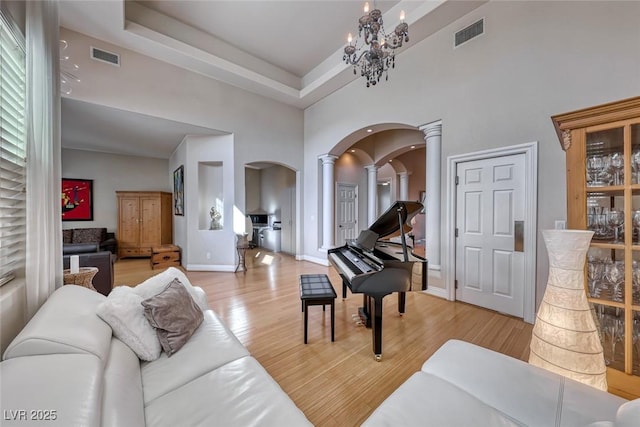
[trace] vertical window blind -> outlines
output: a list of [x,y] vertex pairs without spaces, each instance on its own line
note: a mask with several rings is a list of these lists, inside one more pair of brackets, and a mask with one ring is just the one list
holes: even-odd
[[25,191],[26,161],[25,112],[25,55],[24,38],[6,15],[0,12],[0,180],[0,286],[8,282],[17,274],[22,274],[24,270],[26,230],[26,202]]

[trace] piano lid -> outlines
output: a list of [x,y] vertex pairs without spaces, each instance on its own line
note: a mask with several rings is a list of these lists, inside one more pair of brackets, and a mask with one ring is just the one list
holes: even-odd
[[379,235],[379,239],[392,234],[399,230],[398,210],[401,214],[402,222],[404,225],[404,232],[409,232],[412,228],[409,223],[413,217],[423,209],[423,205],[421,203],[414,201],[397,201],[387,209],[368,229]]

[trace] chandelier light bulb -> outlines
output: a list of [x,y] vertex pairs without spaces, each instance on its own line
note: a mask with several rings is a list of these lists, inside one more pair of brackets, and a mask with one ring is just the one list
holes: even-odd
[[383,37],[381,37],[380,44],[381,47],[385,45],[385,38]]
[[364,13],[368,13],[369,11],[369,3],[367,2],[365,2],[364,9]]
[[403,22],[404,22],[405,18],[405,12],[402,10],[401,9],[400,16],[400,21]]
[[353,39],[352,35],[350,32],[348,35],[348,43],[351,44]]

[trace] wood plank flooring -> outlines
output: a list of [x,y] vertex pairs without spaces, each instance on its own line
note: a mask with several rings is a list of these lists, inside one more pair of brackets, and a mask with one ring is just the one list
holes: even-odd
[[[230,273],[212,272],[187,272],[188,279],[206,291],[210,304],[252,354],[274,378],[315,426],[356,426],[361,424],[381,402],[412,374],[449,338],[461,339],[527,361],[532,327],[521,320],[460,302],[450,302],[422,293],[407,293],[406,315],[398,316],[396,295],[384,297],[383,324],[383,360],[375,363],[373,356],[371,330],[355,324],[352,318],[362,304],[362,296],[348,293],[346,301],[341,299],[341,280],[333,268],[296,260],[291,256],[254,249],[247,252],[247,272]],[[303,321],[298,286],[298,275],[314,273],[327,273],[337,292],[335,342],[330,342],[330,309],[324,312],[320,306],[309,307],[308,345],[303,344]],[[116,284],[134,285],[163,270],[151,270],[148,259],[140,260],[124,259],[115,263]]]

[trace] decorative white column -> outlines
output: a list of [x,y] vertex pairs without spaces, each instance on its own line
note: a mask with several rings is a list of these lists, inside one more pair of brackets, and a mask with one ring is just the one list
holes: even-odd
[[322,226],[322,249],[328,250],[334,247],[334,230],[335,226],[334,211],[335,198],[334,183],[334,166],[337,156],[326,154],[319,157],[322,161]]
[[367,209],[368,215],[367,219],[369,227],[377,218],[377,173],[378,167],[375,165],[370,165],[365,167],[368,173],[367,177],[368,191],[367,201],[368,211]]
[[399,185],[400,187],[399,192],[400,192],[398,201],[399,200],[404,201],[408,200],[408,173],[406,172],[400,172],[402,173],[398,173],[399,177]]
[[441,217],[441,150],[442,122],[438,121],[421,126],[420,129],[424,134],[424,138],[426,143],[426,188],[425,209],[425,219],[426,223],[425,234],[425,251],[429,264],[429,270],[441,270]]

